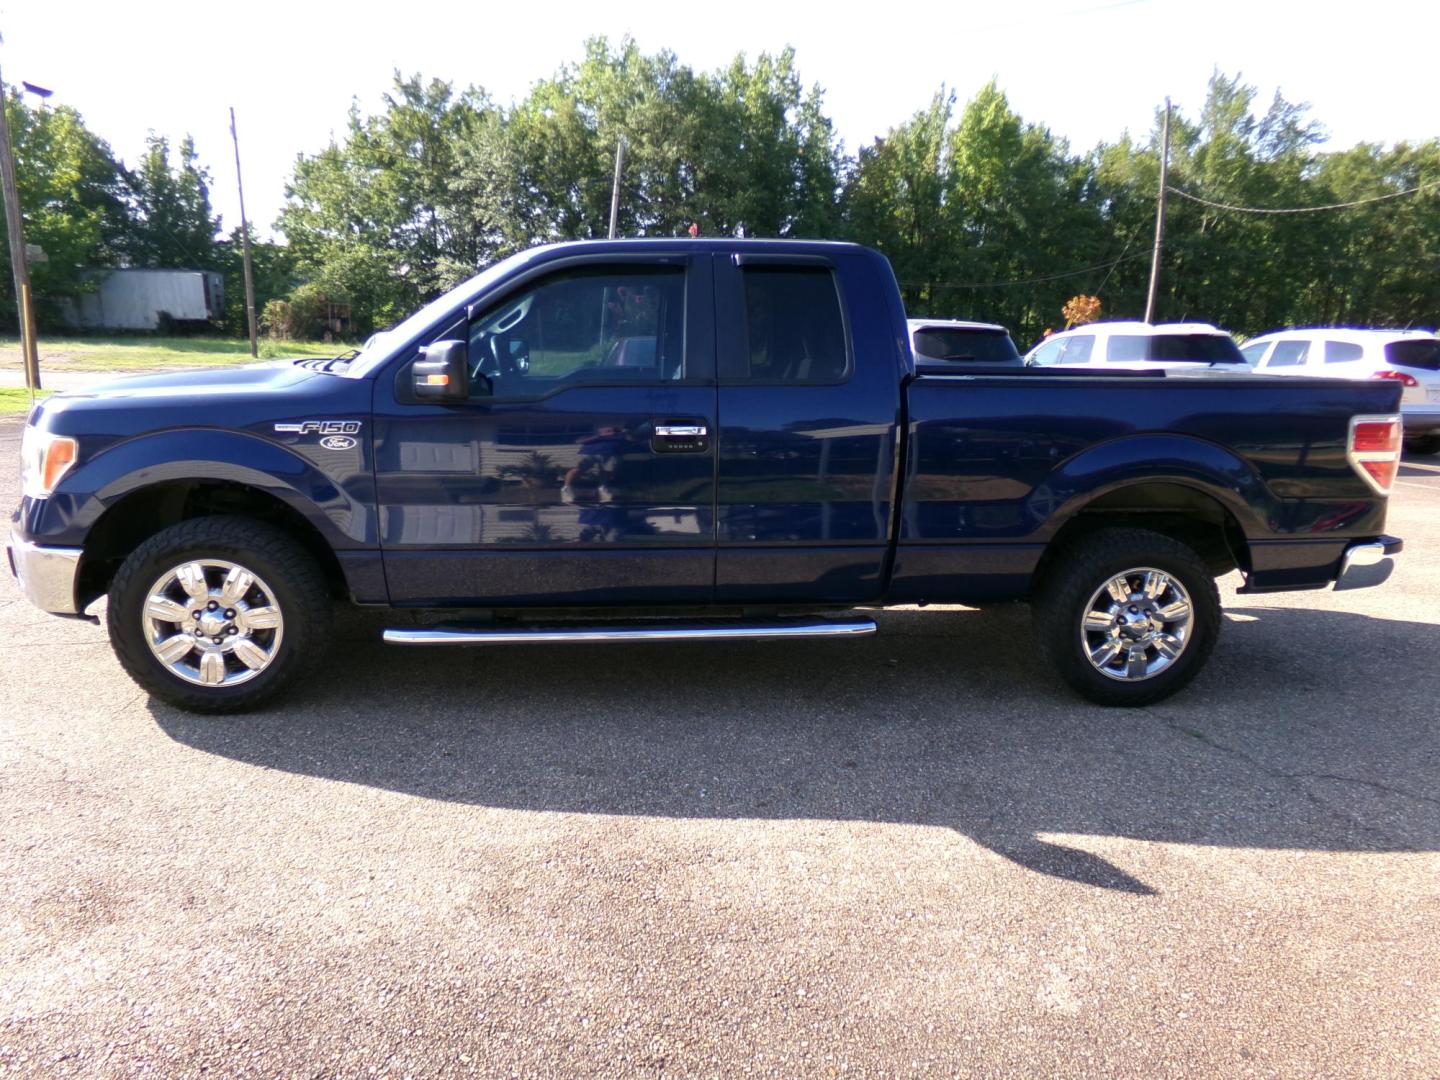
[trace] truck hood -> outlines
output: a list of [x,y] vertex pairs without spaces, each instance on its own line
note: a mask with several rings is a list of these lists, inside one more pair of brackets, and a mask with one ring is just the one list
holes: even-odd
[[124,377],[102,382],[85,389],[58,394],[39,402],[31,422],[52,432],[105,442],[112,437],[126,437],[156,431],[200,427],[273,432],[275,424],[369,413],[371,387],[368,381],[347,379],[288,361]]
[[282,391],[323,375],[289,360],[282,360],[241,366],[165,372],[156,374],[123,376],[101,382],[81,390],[67,392],[51,399],[50,405],[62,405],[71,401],[90,399],[108,400],[167,397],[208,397],[219,394],[241,394]]

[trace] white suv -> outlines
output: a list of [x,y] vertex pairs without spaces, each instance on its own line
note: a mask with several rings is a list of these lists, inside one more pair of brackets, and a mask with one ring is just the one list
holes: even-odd
[[907,323],[912,341],[913,352],[917,363],[943,366],[958,363],[972,363],[977,365],[1021,367],[1022,362],[1019,352],[1005,327],[997,324],[957,320],[935,319],[908,319]]
[[1249,366],[1228,333],[1207,323],[1178,323],[1156,324],[1117,321],[1089,324],[1054,334],[1031,350],[1025,357],[1026,366],[1087,367],[1101,369],[1164,370],[1180,372],[1221,371],[1230,374],[1250,371]]
[[1428,455],[1440,452],[1440,337],[1428,332],[1330,328],[1279,331],[1249,340],[1241,351],[1258,374],[1393,380],[1403,385],[1401,404],[1407,450]]

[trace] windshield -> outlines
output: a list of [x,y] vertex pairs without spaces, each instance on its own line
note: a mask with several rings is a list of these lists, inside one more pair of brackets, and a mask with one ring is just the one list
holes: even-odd
[[1397,366],[1434,371],[1440,370],[1440,339],[1423,339],[1417,339],[1391,342],[1385,345],[1385,355],[1388,362]]
[[913,337],[914,352],[919,359],[972,362],[983,364],[1013,364],[1019,360],[1019,353],[1006,331],[970,328],[927,327],[915,331]]
[[539,249],[531,249],[502,260],[432,301],[390,330],[372,336],[344,373],[348,377],[363,377],[372,372],[392,354],[396,348],[412,341],[463,304],[468,302],[532,258]]
[[1135,362],[1139,361],[1181,363],[1222,364],[1245,364],[1245,358],[1230,337],[1220,334],[1191,334],[1128,335],[1111,337],[1105,359],[1114,362]]

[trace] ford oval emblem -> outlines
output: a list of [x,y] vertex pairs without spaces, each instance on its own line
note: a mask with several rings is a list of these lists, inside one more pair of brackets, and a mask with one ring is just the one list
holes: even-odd
[[357,440],[353,437],[346,435],[331,435],[323,438],[319,441],[319,445],[328,450],[346,450],[353,449],[357,444]]

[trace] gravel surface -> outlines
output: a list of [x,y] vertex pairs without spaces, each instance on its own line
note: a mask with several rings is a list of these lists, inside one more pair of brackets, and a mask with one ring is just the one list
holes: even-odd
[[[346,613],[326,671],[280,707],[243,718],[201,719],[149,702],[120,671],[99,627],[38,614],[0,579],[0,1076],[903,1076],[1024,1075],[1436,1077],[1440,1068],[1440,458],[1404,469],[1389,524],[1409,545],[1393,581],[1378,590],[1241,597],[1226,580],[1227,625],[1210,668],[1185,695],[1143,712],[1104,711],[1073,698],[1032,654],[1025,609],[891,611],[878,638],[838,643],[537,647],[519,651],[386,649],[376,615]],[[17,423],[0,422],[0,499],[15,503]]]

